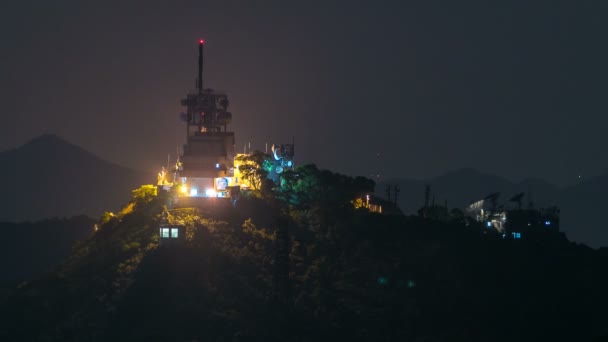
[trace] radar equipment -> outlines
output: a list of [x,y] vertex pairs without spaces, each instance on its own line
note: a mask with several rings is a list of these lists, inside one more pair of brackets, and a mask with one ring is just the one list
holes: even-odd
[[499,192],[495,192],[488,195],[483,199],[485,200],[489,200],[491,204],[491,208],[492,212],[496,211],[497,205],[497,201],[500,194]]
[[518,205],[518,209],[521,210],[522,206],[522,200],[525,193],[524,192],[520,192],[522,193],[517,194],[510,199],[508,200],[511,202],[516,202]]

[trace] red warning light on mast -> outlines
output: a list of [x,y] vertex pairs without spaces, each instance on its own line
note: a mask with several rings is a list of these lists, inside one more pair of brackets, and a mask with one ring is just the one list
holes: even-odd
[[200,39],[199,42],[199,44],[204,44],[204,40],[202,39]]

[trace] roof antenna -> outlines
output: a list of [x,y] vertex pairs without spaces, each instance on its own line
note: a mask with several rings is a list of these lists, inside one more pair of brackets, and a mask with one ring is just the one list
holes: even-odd
[[201,93],[202,95],[203,87],[203,50],[204,40],[200,38],[199,43],[199,49],[198,70],[198,77],[197,81],[198,81],[197,87],[200,95]]

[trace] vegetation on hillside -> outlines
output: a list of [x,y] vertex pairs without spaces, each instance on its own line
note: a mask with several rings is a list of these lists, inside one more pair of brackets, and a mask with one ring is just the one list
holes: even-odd
[[[555,341],[588,340],[607,333],[604,309],[608,303],[606,267],[608,260],[606,253],[570,243],[560,235],[537,241],[504,240],[462,220],[457,212],[448,221],[418,216],[382,215],[352,206],[352,200],[374,190],[372,181],[319,170],[312,164],[284,174],[283,183],[259,187],[255,196],[242,196],[235,207],[226,201],[199,208],[167,208],[164,199],[157,196],[152,186],[135,190],[133,200],[118,214],[107,214],[99,221],[99,231],[75,249],[73,255],[52,273],[25,286],[3,304],[0,328],[0,339],[8,341],[104,340],[231,341],[259,340],[328,341],[343,340],[372,341]],[[183,244],[159,245],[158,227],[161,221],[186,227],[186,238]]]

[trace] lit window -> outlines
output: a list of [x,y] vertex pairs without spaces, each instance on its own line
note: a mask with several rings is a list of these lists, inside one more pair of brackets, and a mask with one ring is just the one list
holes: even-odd
[[161,228],[161,237],[164,238],[169,238],[169,228]]
[[178,238],[178,229],[176,228],[172,228],[171,231],[171,238]]
[[521,237],[521,233],[517,232],[512,232],[512,235],[514,239],[520,239]]

